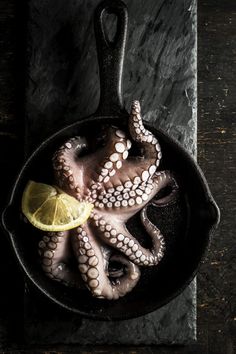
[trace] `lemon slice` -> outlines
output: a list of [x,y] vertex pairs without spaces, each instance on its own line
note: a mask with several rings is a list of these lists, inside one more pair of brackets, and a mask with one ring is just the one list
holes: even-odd
[[65,231],[76,227],[84,223],[89,217],[93,208],[93,204],[86,202],[80,202],[62,191],[56,187],[41,183],[37,183],[33,181],[29,181],[23,193],[22,202],[22,211],[31,224],[40,229],[46,231]]

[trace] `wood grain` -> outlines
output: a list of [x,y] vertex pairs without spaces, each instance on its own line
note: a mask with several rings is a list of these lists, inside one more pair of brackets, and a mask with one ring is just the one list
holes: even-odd
[[236,63],[236,38],[235,34],[236,26],[236,7],[233,1],[220,2],[215,0],[199,3],[199,42],[198,83],[199,105],[198,145],[198,157],[200,165],[205,173],[212,191],[221,210],[221,223],[211,243],[207,256],[200,270],[198,277],[199,288],[198,293],[198,311],[199,333],[207,332],[205,340],[209,348],[209,353],[233,353],[235,349],[235,340],[236,336],[235,327],[236,321],[235,312],[236,308],[235,277],[235,245],[234,232],[236,225],[235,217],[236,207],[236,116],[235,85]]

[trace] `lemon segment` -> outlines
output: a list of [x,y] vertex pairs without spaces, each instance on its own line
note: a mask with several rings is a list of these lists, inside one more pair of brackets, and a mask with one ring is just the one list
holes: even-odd
[[65,231],[76,227],[86,222],[92,212],[93,204],[86,202],[80,202],[73,197],[65,193],[56,187],[41,183],[37,183],[33,181],[29,181],[23,193],[22,200],[22,211],[31,224],[44,231]]

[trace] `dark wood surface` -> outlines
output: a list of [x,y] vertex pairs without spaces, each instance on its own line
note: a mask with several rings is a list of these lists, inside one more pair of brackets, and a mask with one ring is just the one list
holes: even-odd
[[[221,224],[212,241],[206,258],[200,269],[198,276],[198,342],[192,346],[159,348],[153,347],[120,347],[115,349],[110,347],[84,348],[62,347],[58,348],[9,348],[8,352],[17,353],[20,349],[24,352],[33,353],[136,353],[145,354],[158,353],[233,354],[236,348],[235,340],[236,336],[235,290],[236,286],[235,275],[235,240],[236,184],[235,180],[236,168],[235,158],[236,154],[236,102],[235,98],[236,90],[235,78],[236,74],[236,4],[234,0],[223,1],[217,0],[199,1],[198,8],[198,141],[198,161],[205,173],[214,196],[221,210]],[[22,161],[23,149],[22,143],[23,139],[22,118],[23,120],[22,99],[23,72],[19,69],[22,59],[17,55],[21,30],[17,26],[17,6],[24,4],[15,5],[14,0],[0,0],[0,148],[0,160],[3,173],[4,186],[1,198],[1,207],[4,206],[7,192]],[[5,257],[9,254],[5,269],[0,269],[2,288],[9,286],[9,278],[14,279],[14,283],[17,288],[20,277],[16,272],[14,261],[6,241],[0,252]],[[17,338],[17,326],[20,321],[22,314],[18,312],[17,295],[13,290],[11,297],[5,298],[6,305],[10,300],[12,304],[11,310],[7,315],[13,321],[7,321],[6,328],[10,323],[16,330],[13,337],[7,340],[13,343]],[[5,314],[0,312],[0,319],[6,320]]]

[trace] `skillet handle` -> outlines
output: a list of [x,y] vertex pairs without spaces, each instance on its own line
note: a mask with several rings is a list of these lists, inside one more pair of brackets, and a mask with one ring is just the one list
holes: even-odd
[[4,232],[3,234],[5,235],[8,240],[9,242],[10,240],[15,226],[14,219],[15,221],[14,213],[14,209],[12,205],[13,204],[8,204],[3,211],[1,215],[1,226]]
[[8,234],[8,236],[11,232],[11,228],[10,226],[13,222],[10,221],[12,212],[12,205],[10,204],[6,206],[1,215],[1,225],[6,234]]
[[[127,34],[128,14],[126,5],[120,0],[103,0],[97,7],[95,11],[94,24],[99,67],[100,79],[100,102],[96,114],[105,116],[121,114],[124,110],[122,92],[122,80],[124,56]],[[104,14],[115,14],[117,17],[117,30],[113,41],[110,41],[104,25]]]

